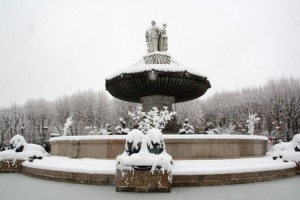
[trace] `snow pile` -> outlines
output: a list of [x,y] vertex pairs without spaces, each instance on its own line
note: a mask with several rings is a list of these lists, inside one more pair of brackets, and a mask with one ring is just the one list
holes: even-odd
[[299,163],[300,161],[300,133],[294,135],[293,140],[290,142],[284,142],[274,145],[267,154],[268,156],[272,156],[274,159],[281,158],[285,161],[294,161]]
[[167,123],[172,120],[173,116],[177,114],[173,111],[169,112],[167,107],[164,107],[164,110],[159,111],[157,107],[153,107],[149,112],[144,112],[142,111],[142,107],[138,106],[136,111],[134,112],[128,112],[128,115],[139,125],[138,129],[142,131],[146,135],[148,131],[149,130],[153,128],[161,130],[164,129]]
[[35,156],[37,157],[41,157],[48,156],[48,154],[42,146],[34,144],[28,144],[25,140],[23,136],[19,135],[15,135],[11,140],[10,142],[12,149],[1,152],[0,153],[0,161],[3,160],[28,160],[30,156],[31,157]]
[[140,167],[151,167],[151,173],[156,169],[171,171],[172,163],[172,157],[166,152],[164,143],[161,131],[157,129],[151,129],[148,131],[148,135],[144,135],[140,130],[134,129],[128,135],[126,142],[125,149],[124,153],[116,157],[117,169],[121,170],[125,169],[129,170],[133,170]]

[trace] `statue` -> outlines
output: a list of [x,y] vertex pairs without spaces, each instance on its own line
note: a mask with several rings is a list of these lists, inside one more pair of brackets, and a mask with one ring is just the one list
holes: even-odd
[[194,128],[188,121],[188,119],[185,119],[182,127],[179,131],[179,134],[194,134]]
[[120,135],[127,135],[129,133],[130,129],[128,127],[127,129],[127,124],[123,118],[120,118],[119,121],[121,125],[122,126],[116,126],[115,129],[115,134]]
[[160,31],[159,47],[159,51],[167,51],[168,49],[168,36],[166,30],[167,24],[165,23],[164,22],[163,26]]
[[159,43],[159,37],[160,31],[158,27],[157,28],[156,23],[155,21],[151,21],[152,26],[147,30],[145,35],[148,48],[148,53],[150,53],[160,50],[158,49]]

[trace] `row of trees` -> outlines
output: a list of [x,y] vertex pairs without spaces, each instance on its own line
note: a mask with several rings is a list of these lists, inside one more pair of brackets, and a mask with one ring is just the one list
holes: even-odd
[[58,97],[55,101],[51,102],[41,99],[34,100],[32,99],[28,100],[24,105],[19,106],[14,103],[10,108],[2,108],[0,111],[0,147],[5,141],[6,143],[16,134],[22,134],[28,142],[41,142],[46,141],[49,137],[50,133],[62,133],[67,118],[73,115],[73,122],[71,130],[71,135],[78,135],[87,134],[89,130],[85,127],[96,126],[100,128],[105,126],[107,122],[110,123],[114,126],[118,125],[120,116],[121,117],[128,119],[127,111],[136,105],[115,99],[109,99],[107,94],[103,91],[99,92],[90,91],[81,91],[69,96]]
[[[176,123],[181,124],[187,118],[194,127],[196,133],[212,130],[234,129],[236,133],[246,134],[248,129],[247,124],[247,120],[250,114],[254,114],[261,119],[256,125],[256,134],[274,134],[287,140],[291,139],[293,134],[297,133],[300,128],[300,80],[291,78],[289,79],[283,78],[279,80],[271,80],[265,85],[261,87],[251,88],[233,92],[226,92],[218,93],[204,101],[195,100],[174,105],[173,109],[177,112]],[[97,127],[100,129],[109,123],[114,127],[119,125],[119,119],[123,118],[131,128],[134,124],[128,115],[128,111],[135,111],[137,104],[135,104],[109,98],[105,91],[97,92],[89,90],[87,91],[81,91],[69,96],[60,97],[53,102],[49,102],[43,99],[31,99],[21,106],[14,104],[8,108],[2,108],[0,111],[0,146],[16,134],[21,134],[30,142],[47,140],[50,133],[54,132],[59,133],[63,133],[63,128],[67,118],[73,115],[73,122],[71,132],[72,135],[81,135],[88,134],[88,129],[85,127]]]
[[300,128],[300,80],[292,78],[289,79],[283,78],[278,80],[269,80],[265,86],[245,89],[239,91],[218,93],[204,101],[192,101],[178,105],[177,106],[177,110],[180,122],[184,118],[188,118],[198,131],[202,131],[212,129],[222,129],[234,126],[237,133],[248,133],[248,125],[249,115],[254,114],[260,119],[256,125],[256,134],[261,134],[265,135],[272,134],[285,140],[291,140],[292,136],[298,132]]

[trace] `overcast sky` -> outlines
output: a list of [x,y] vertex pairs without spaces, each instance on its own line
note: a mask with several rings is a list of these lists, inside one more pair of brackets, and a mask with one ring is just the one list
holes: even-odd
[[70,0],[31,0],[0,0],[0,107],[9,106],[13,101],[22,104],[29,98],[43,98],[47,100],[53,100],[59,96],[71,94],[79,90],[92,89],[96,91],[105,89],[105,78],[117,70],[128,67],[146,55],[145,32],[153,18],[159,26],[166,21],[169,38],[169,53],[174,59],[190,68],[194,68],[207,75],[213,87],[203,96],[209,96],[217,91],[232,90],[261,85],[271,78],[290,77],[300,78],[300,1],[280,0],[219,1],[207,0],[203,1],[173,0],[113,0],[101,1],[84,0],[80,1]]

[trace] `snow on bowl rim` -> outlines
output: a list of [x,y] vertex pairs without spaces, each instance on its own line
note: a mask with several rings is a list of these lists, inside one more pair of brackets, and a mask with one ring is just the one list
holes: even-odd
[[169,72],[185,72],[201,77],[206,78],[209,82],[209,80],[206,75],[205,75],[197,70],[186,67],[182,65],[174,64],[139,64],[127,68],[123,68],[122,70],[117,71],[106,78],[106,80],[110,80],[115,78],[123,74],[138,73],[144,72],[148,72],[154,70],[154,71]]

